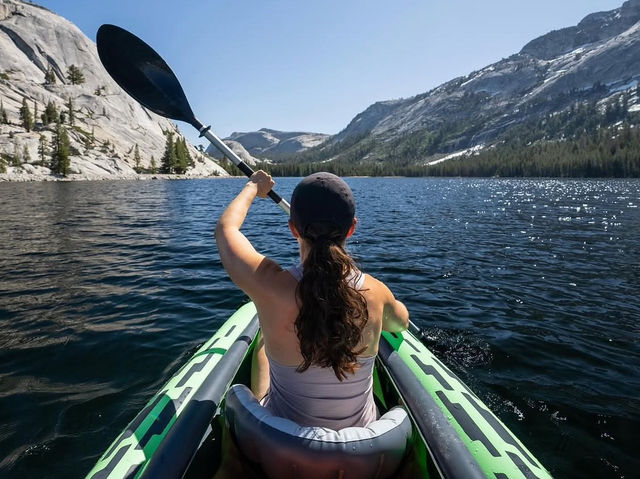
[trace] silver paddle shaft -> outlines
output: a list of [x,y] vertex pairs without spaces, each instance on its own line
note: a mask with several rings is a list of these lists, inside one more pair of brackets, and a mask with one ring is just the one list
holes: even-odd
[[[203,127],[200,131],[200,136],[204,136],[212,144],[223,154],[233,162],[246,176],[250,177],[254,173],[253,169],[240,159],[238,155],[234,152],[207,127]],[[268,195],[280,207],[284,210],[288,216],[290,213],[290,204],[273,190],[271,190]]]

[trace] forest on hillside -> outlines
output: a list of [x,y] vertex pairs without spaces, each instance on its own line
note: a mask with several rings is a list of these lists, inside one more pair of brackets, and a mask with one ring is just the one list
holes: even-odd
[[[320,151],[316,148],[296,158],[283,158],[281,163],[264,162],[257,166],[276,176],[304,176],[316,171],[327,171],[343,176],[463,176],[488,177],[640,177],[640,113],[630,106],[640,95],[640,87],[614,94],[606,103],[576,102],[566,110],[527,121],[502,133],[493,144],[471,154],[429,165],[426,164],[439,158],[434,153],[444,138],[451,136],[451,132],[468,126],[454,124],[444,125],[437,131],[418,131],[384,144],[384,159],[367,159],[367,154],[375,148],[380,151],[380,145],[374,145],[375,139],[362,137],[348,139],[343,143],[330,146],[324,149],[321,156],[334,159],[320,161]],[[229,161],[222,165],[233,173],[240,174]],[[347,149],[349,154],[337,154]]]

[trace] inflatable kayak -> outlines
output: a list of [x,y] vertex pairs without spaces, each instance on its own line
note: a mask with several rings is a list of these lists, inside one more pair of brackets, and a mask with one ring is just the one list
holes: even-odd
[[231,446],[241,465],[242,477],[308,477],[307,471],[335,470],[322,477],[491,478],[545,478],[551,476],[533,455],[456,375],[440,361],[409,331],[401,333],[383,333],[374,372],[374,393],[381,416],[380,425],[363,428],[347,428],[338,432],[322,428],[304,428],[281,418],[270,417],[243,385],[250,383],[252,349],[259,327],[255,306],[249,302],[235,312],[223,325],[157,393],[114,441],[86,477],[93,479],[122,478],[211,478],[221,471]]

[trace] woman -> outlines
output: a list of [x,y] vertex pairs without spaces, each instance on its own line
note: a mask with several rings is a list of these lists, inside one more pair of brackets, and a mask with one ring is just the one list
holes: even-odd
[[285,417],[305,426],[321,426],[336,429],[353,426],[364,426],[378,417],[372,390],[372,372],[382,330],[397,332],[407,329],[409,317],[406,307],[398,301],[384,284],[367,274],[360,273],[345,250],[345,240],[353,234],[357,223],[353,195],[347,184],[337,176],[327,173],[317,173],[302,180],[292,195],[289,228],[299,244],[301,264],[286,270],[273,261],[257,252],[240,230],[250,206],[256,196],[264,198],[275,184],[270,175],[258,170],[221,216],[216,227],[216,238],[222,263],[233,281],[253,300],[257,308],[262,334],[254,353],[252,369],[252,391],[274,415]]

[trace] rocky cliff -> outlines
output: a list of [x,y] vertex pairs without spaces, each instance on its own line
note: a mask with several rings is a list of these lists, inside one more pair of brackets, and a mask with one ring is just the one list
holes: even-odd
[[[49,168],[49,151],[44,155],[41,146],[44,142],[47,151],[51,149],[55,126],[51,124],[47,125],[41,117],[47,104],[53,104],[64,117],[63,125],[69,134],[71,155],[70,170],[73,176],[89,179],[124,177],[136,177],[135,168],[149,171],[153,160],[158,167],[165,148],[165,131],[177,132],[177,127],[171,122],[145,109],[123,92],[109,76],[100,63],[95,45],[72,23],[42,7],[16,0],[0,0],[0,101],[10,124],[3,124],[0,117],[0,152],[7,172],[0,177],[6,179],[54,179]],[[187,176],[226,175],[223,168],[188,144],[194,164],[187,172]],[[36,121],[31,132],[21,126],[20,111],[24,100]],[[84,78],[82,83],[70,81],[69,70],[72,65],[78,68]],[[136,166],[136,145],[140,158]]]

